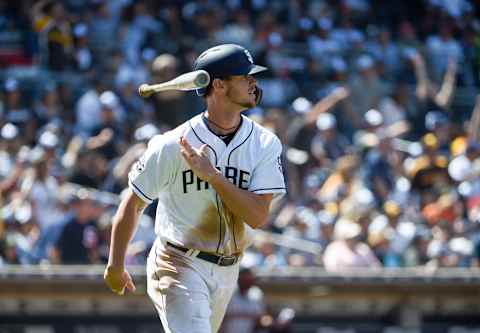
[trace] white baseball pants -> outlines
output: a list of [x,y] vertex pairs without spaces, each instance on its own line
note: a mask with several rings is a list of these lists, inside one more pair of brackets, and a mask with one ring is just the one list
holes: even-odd
[[196,257],[190,257],[186,254],[170,247],[165,247],[158,238],[150,251],[147,263],[147,286],[148,294],[156,307],[164,329],[166,333],[212,333],[218,332],[229,302],[236,288],[239,269],[239,263],[229,266],[222,267]]

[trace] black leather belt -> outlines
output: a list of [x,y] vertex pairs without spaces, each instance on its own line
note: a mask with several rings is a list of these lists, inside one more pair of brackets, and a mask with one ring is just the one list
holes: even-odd
[[[233,265],[238,262],[239,256],[232,255],[228,256],[222,255],[217,255],[201,251],[200,250],[196,256],[197,257],[206,261],[216,264],[220,266],[229,266]],[[190,249],[177,245],[167,241],[167,245],[176,249],[184,253],[186,253],[191,250]]]

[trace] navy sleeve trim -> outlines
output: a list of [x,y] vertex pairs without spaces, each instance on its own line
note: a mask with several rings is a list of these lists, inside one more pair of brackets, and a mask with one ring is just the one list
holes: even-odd
[[137,185],[136,185],[131,181],[129,181],[129,184],[145,198],[151,202],[155,200],[153,199],[148,196],[142,191],[139,189]]
[[274,188],[265,188],[250,190],[252,192],[262,191],[269,190],[286,190],[286,188],[284,187],[276,187]]

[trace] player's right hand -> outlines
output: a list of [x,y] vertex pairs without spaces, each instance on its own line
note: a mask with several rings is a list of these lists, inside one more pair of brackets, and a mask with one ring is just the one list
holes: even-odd
[[123,295],[126,287],[130,292],[135,292],[136,288],[130,275],[124,268],[120,268],[112,266],[107,266],[104,272],[104,279],[108,287],[115,293],[119,295]]
[[219,172],[212,164],[209,159],[207,151],[207,145],[205,144],[198,149],[192,147],[183,135],[179,140],[181,154],[197,176],[203,180],[209,182],[211,178],[218,174]]

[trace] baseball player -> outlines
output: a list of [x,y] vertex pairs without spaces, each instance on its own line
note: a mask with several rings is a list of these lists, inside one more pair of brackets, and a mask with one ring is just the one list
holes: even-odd
[[207,87],[197,90],[197,94],[205,98],[208,109],[169,132],[151,139],[146,152],[133,167],[129,175],[129,192],[122,201],[114,217],[109,260],[104,276],[107,284],[115,293],[123,294],[125,289],[136,290],[124,264],[125,254],[140,214],[147,205],[158,198],[155,227],[157,238],[149,256],[147,265],[148,293],[158,312],[165,331],[179,333],[204,333],[217,332],[236,286],[242,254],[250,242],[252,230],[266,224],[272,199],[286,192],[280,159],[281,143],[276,136],[242,114],[242,112],[257,105],[262,94],[253,75],[267,69],[255,64],[248,50],[238,45],[226,44],[208,49],[199,56],[195,63],[195,70],[206,70],[212,79]]

